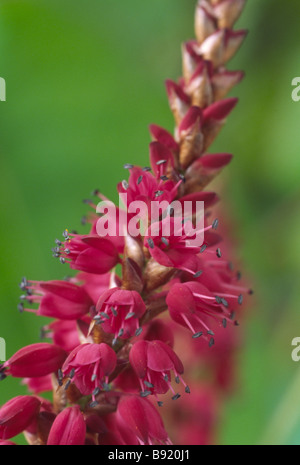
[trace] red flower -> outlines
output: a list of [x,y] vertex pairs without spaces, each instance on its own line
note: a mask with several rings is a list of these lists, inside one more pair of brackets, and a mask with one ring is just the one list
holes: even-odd
[[26,429],[30,424],[37,416],[40,408],[41,403],[36,397],[32,396],[17,396],[9,401],[0,408],[0,439],[9,439],[17,435]]
[[160,264],[167,267],[173,267],[182,269],[187,271],[191,271],[189,267],[190,262],[201,250],[201,245],[191,245],[198,235],[202,234],[212,228],[214,226],[211,225],[201,230],[197,229],[196,234],[192,222],[188,220],[183,222],[181,217],[167,217],[161,221],[150,225],[145,235],[144,244],[148,249],[152,257]]
[[122,290],[117,288],[113,288],[103,293],[98,302],[96,307],[98,320],[97,321],[101,324],[104,331],[113,334],[117,338],[125,339],[134,335],[139,329],[139,318],[141,318],[146,311],[146,307],[144,302],[140,295],[136,291]]
[[99,274],[104,274],[111,270],[119,261],[118,251],[114,244],[109,239],[101,237],[97,235],[86,235],[70,234],[67,230],[63,233],[66,240],[64,243],[59,243],[56,254],[62,263],[69,262],[70,268],[88,273]]
[[[167,304],[169,309],[170,315],[176,322],[190,329],[195,338],[202,336],[206,338],[214,335],[210,328],[206,324],[206,318],[210,317],[219,321],[226,327],[227,322],[232,322],[232,313],[227,300],[223,297],[215,295],[204,286],[198,282],[187,282],[185,283],[176,283],[171,288],[166,299]],[[213,336],[210,339],[210,346],[214,343]],[[238,296],[233,296],[238,300]]]
[[[120,430],[125,432],[128,431],[133,436],[134,436],[140,445],[167,444],[171,444],[170,440],[164,428],[163,422],[159,414],[153,405],[146,399],[133,395],[125,395],[120,398],[118,405],[116,416],[117,424]],[[132,443],[127,442],[127,445],[132,445]]]
[[183,380],[181,376],[184,370],[182,363],[170,346],[159,340],[155,340],[153,341],[139,341],[134,344],[130,352],[129,359],[132,366],[140,380],[142,391],[142,395],[155,394],[164,394],[170,389],[175,397],[176,398],[180,397],[175,392],[171,384],[171,372],[173,372],[177,383],[182,382],[186,388],[186,392],[189,392],[189,389]]
[[54,421],[49,434],[47,445],[84,445],[85,441],[86,431],[86,425],[82,414],[78,405],[72,407],[68,407],[58,414]]
[[0,373],[8,374],[14,377],[23,378],[40,377],[52,373],[57,372],[62,365],[67,355],[65,351],[59,347],[49,343],[36,343],[22,348],[13,355],[10,359],[0,366]]
[[35,312],[39,315],[68,320],[78,319],[89,312],[93,302],[87,293],[84,288],[70,282],[64,281],[50,281],[46,282],[40,281],[28,281],[22,280],[22,289],[28,293],[20,297],[30,303],[39,303],[39,308],[36,310],[26,308],[25,310]]
[[108,377],[115,369],[117,358],[113,349],[105,343],[99,344],[84,344],[77,347],[70,353],[62,367],[62,371],[65,376],[69,375],[70,383],[72,380],[83,395],[87,395],[92,394],[94,402],[98,391],[106,385],[104,383],[108,384]]

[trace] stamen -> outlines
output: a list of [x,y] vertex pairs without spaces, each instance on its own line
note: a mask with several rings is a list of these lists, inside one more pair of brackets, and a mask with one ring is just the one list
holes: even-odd
[[211,338],[209,342],[209,347],[211,348],[215,343],[215,342],[214,338]]
[[219,220],[217,219],[215,219],[212,224],[212,227],[215,231],[217,229],[219,224]]
[[135,316],[135,313],[133,312],[129,312],[124,319],[126,320],[130,319]]
[[154,246],[154,242],[152,238],[148,238],[147,240],[148,244],[151,249],[154,249],[155,245]]
[[197,278],[201,276],[203,272],[204,271],[200,270],[196,272],[193,276],[193,278]]
[[143,329],[144,328],[140,327],[135,331],[135,336],[138,336],[142,333]]

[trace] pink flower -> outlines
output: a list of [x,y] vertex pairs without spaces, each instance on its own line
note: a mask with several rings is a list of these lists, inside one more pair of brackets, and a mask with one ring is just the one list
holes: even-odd
[[57,372],[62,365],[67,355],[65,351],[59,347],[49,343],[36,343],[22,348],[13,355],[10,359],[0,366],[0,376],[2,371],[4,376],[8,374],[14,377],[23,378],[40,377]]
[[[176,182],[166,176],[168,166],[172,166],[172,154],[168,149],[157,142],[153,142],[150,146],[151,156],[151,160],[154,171],[154,175],[146,168],[134,167],[130,168],[130,174],[128,182],[118,184],[118,191],[122,200],[127,207],[135,201],[143,202],[147,208],[147,212],[143,212],[139,213],[143,221],[151,219],[151,202],[161,202],[166,201],[170,204],[176,197],[178,188],[182,181],[180,179]],[[150,219],[144,216],[149,213]]]
[[93,401],[95,401],[95,396],[100,392],[100,388],[106,387],[109,381],[108,377],[114,370],[116,366],[117,358],[113,349],[105,343],[99,344],[84,344],[77,347],[70,353],[62,367],[62,371],[65,377],[69,376],[69,381],[66,383],[74,382],[80,392],[84,395],[92,394]]
[[152,257],[160,264],[167,267],[173,267],[185,270],[190,271],[189,264],[192,259],[201,252],[201,245],[191,245],[190,242],[195,240],[198,235],[207,231],[214,227],[211,225],[195,232],[192,222],[189,220],[183,222],[181,217],[167,217],[161,221],[150,225],[145,235],[144,244],[148,249]]
[[106,238],[100,237],[97,235],[85,235],[71,234],[66,230],[64,233],[65,240],[64,244],[59,241],[55,255],[60,258],[61,263],[68,262],[71,268],[76,270],[94,274],[104,274],[110,271],[120,261],[118,251],[113,242]]
[[138,330],[139,332],[139,319],[144,315],[146,308],[144,301],[136,291],[122,290],[118,288],[113,288],[103,293],[98,302],[96,307],[97,315],[97,322],[100,323],[105,332],[113,334],[115,338],[125,339],[135,335]]
[[47,445],[84,445],[85,441],[86,431],[86,426],[85,421],[78,405],[72,407],[68,407],[58,414],[54,421],[49,434]]
[[41,403],[36,397],[32,396],[17,396],[9,401],[0,408],[0,439],[9,439],[17,435],[26,429],[27,426],[37,417],[40,407]]
[[[206,339],[210,336],[210,345],[214,344],[213,334],[212,330],[208,327],[205,321],[207,317],[220,321],[225,328],[228,322],[232,322],[232,312],[229,307],[228,301],[223,297],[215,295],[200,283],[196,282],[177,283],[172,286],[166,299],[170,315],[176,322],[188,328],[192,331],[194,339],[203,335]],[[235,300],[238,301],[239,297],[235,296]]]
[[90,309],[93,304],[92,300],[84,289],[84,288],[70,282],[64,281],[50,281],[46,282],[40,281],[29,281],[23,280],[21,284],[23,290],[26,290],[27,294],[20,297],[30,303],[36,303],[40,304],[38,310],[35,310],[26,308],[25,310],[35,312],[39,315],[68,320],[78,319],[89,312]]
[[139,341],[134,344],[130,352],[129,358],[131,365],[140,379],[140,382],[143,396],[150,394],[164,394],[170,389],[175,397],[176,398],[180,397],[174,390],[171,384],[171,372],[174,373],[176,383],[182,382],[189,394],[189,389],[183,380],[181,376],[184,370],[182,363],[170,346],[159,340],[154,340],[152,341]]
[[[163,422],[159,414],[153,405],[147,399],[132,395],[125,395],[120,398],[118,405],[116,416],[117,424],[121,431],[128,431],[133,436],[134,436],[140,445],[171,444],[170,440],[164,428]],[[132,444],[127,442],[127,446]]]

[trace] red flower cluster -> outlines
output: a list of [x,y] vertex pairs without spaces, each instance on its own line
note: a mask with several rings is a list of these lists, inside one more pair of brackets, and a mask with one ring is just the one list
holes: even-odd
[[[0,367],[0,380],[10,376],[23,379],[32,395],[17,396],[0,408],[0,444],[14,444],[9,440],[23,431],[30,445],[110,445],[171,444],[161,416],[164,415],[176,442],[207,443],[212,442],[219,392],[230,386],[231,356],[236,346],[235,327],[237,323],[235,315],[249,291],[238,284],[240,277],[226,257],[226,250],[220,248],[221,236],[216,231],[220,223],[212,214],[219,197],[213,192],[202,190],[230,162],[232,155],[226,153],[206,154],[238,100],[226,97],[227,93],[242,79],[244,73],[226,70],[225,65],[235,53],[246,35],[246,31],[234,31],[232,27],[244,7],[245,0],[201,0],[197,3],[195,24],[196,39],[183,44],[183,77],[176,82],[168,80],[166,84],[168,100],[175,119],[174,135],[154,124],[150,126],[150,167],[143,168],[125,164],[130,173],[129,179],[118,184],[118,191],[124,202],[125,210],[116,207],[115,224],[117,233],[133,219],[131,214],[124,214],[133,202],[141,201],[149,206],[158,199],[172,206],[173,201],[182,206],[186,200],[193,205],[191,219],[183,222],[172,208],[162,208],[155,220],[141,213],[139,220],[147,222],[145,232],[135,236],[129,234],[103,237],[97,228],[99,217],[95,211],[85,219],[90,225],[90,232],[86,234],[63,232],[62,240],[56,240],[53,255],[77,273],[63,281],[33,281],[23,278],[20,286],[23,293],[18,308],[54,319],[42,329],[43,336],[51,342],[41,342],[22,348]],[[199,384],[198,370],[205,360],[215,375],[209,389]],[[194,232],[196,201],[204,202],[203,228]],[[190,238],[203,233],[204,242],[190,246]],[[52,403],[39,396],[46,391],[53,391]],[[168,236],[163,232],[167,220],[171,228]],[[95,190],[94,196],[104,201],[104,196]],[[97,211],[97,206],[91,201],[86,202]]]

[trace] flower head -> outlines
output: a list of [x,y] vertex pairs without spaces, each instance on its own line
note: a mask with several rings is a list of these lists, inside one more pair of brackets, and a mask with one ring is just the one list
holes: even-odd
[[150,341],[139,341],[134,344],[130,352],[129,359],[132,366],[140,380],[142,391],[142,395],[155,394],[164,394],[170,389],[175,397],[178,398],[171,384],[171,373],[173,373],[175,378],[176,383],[183,382],[186,388],[186,392],[189,392],[189,389],[183,380],[181,376],[184,370],[182,363],[170,346],[159,340],[154,340]]
[[115,338],[125,339],[135,335],[139,328],[139,320],[144,314],[146,310],[145,304],[139,293],[135,291],[124,290],[116,288],[113,288],[103,293],[98,302],[96,308],[98,319],[104,331],[113,334]]
[[77,347],[69,354],[62,367],[63,376],[70,378],[65,387],[71,382],[74,382],[81,394],[86,395],[93,394],[93,401],[95,401],[95,397],[100,390],[100,388],[107,387],[109,379],[108,378],[115,368],[117,359],[116,355],[112,348],[104,343],[99,344],[84,344]]

